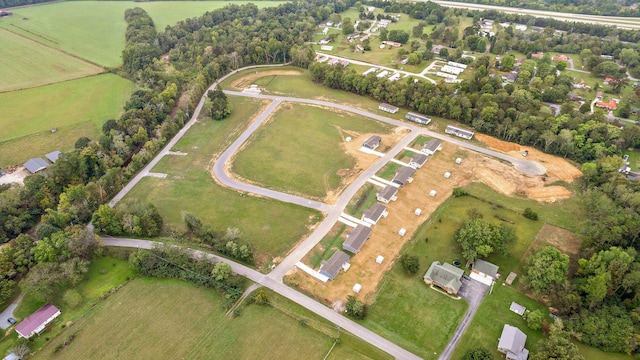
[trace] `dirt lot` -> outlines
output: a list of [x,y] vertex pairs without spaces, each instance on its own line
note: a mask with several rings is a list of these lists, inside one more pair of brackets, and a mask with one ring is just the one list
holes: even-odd
[[523,260],[529,257],[532,253],[537,251],[548,245],[555,247],[570,257],[570,275],[573,275],[577,269],[579,256],[579,252],[581,247],[581,241],[570,231],[548,224],[544,224],[537,234],[527,250],[523,255]]

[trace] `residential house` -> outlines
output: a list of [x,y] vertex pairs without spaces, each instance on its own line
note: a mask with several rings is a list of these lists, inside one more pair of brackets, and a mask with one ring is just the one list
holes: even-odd
[[401,43],[392,41],[383,41],[382,44],[388,45],[394,47],[401,47],[402,45]]
[[423,115],[411,112],[408,112],[405,117],[405,119],[414,122],[426,125],[430,123],[431,122],[431,118],[429,118]]
[[365,76],[366,76],[371,73],[374,73],[379,70],[378,69],[377,67],[374,67],[370,68],[368,70],[364,71],[362,75]]
[[368,148],[372,150],[374,150],[380,146],[381,142],[381,137],[377,135],[373,135],[365,140],[363,144],[363,147]]
[[346,60],[342,60],[339,62],[343,67],[347,67],[349,64],[350,63]]
[[531,54],[531,58],[534,59],[543,59],[544,57],[544,53],[542,52],[538,52],[540,53]]
[[358,226],[347,235],[346,239],[343,243],[343,249],[351,252],[357,254],[360,250],[364,244],[369,238],[371,234],[371,228],[359,224]]
[[505,354],[507,360],[528,360],[529,351],[524,347],[526,342],[527,336],[519,328],[506,324],[505,323],[498,345],[498,351]]
[[416,170],[413,168],[404,166],[402,167],[396,171],[396,175],[395,176],[392,180],[392,182],[402,186],[406,185],[407,183],[411,183],[413,180],[412,176],[414,175]]
[[387,185],[376,193],[377,200],[386,204],[387,204],[391,201],[393,201],[397,200],[398,187],[391,185]]
[[325,276],[332,280],[333,280],[342,269],[346,270],[349,266],[350,256],[342,251],[338,250],[327,260],[322,262],[319,271],[320,274]]
[[528,30],[527,29],[527,25],[521,24],[516,24],[515,26],[515,30],[524,31]]
[[447,125],[446,130],[445,128],[445,133],[453,135],[464,138],[469,140],[473,137],[475,133],[473,131],[467,130],[451,125]]
[[401,74],[397,72],[395,73],[391,76],[390,76],[388,80],[394,82],[392,81],[396,81],[400,79],[401,75]]
[[600,55],[601,58],[607,60],[613,60],[614,58],[613,56],[609,55]]
[[466,69],[468,65],[460,63],[452,61],[448,61],[447,64],[447,65],[463,69]]
[[602,100],[603,100],[604,94],[604,92],[600,91],[599,90],[596,94],[596,98]]
[[[385,70],[382,71],[375,76],[379,79],[386,77],[389,73],[389,71]],[[382,105],[386,105],[390,106],[392,105],[384,104]],[[378,108],[382,110],[382,108],[380,107]],[[380,106],[382,106],[381,104]]]
[[358,33],[354,33],[349,35],[348,34],[347,38],[349,42],[351,42],[356,39],[360,37],[360,34]]
[[322,32],[323,35],[327,35],[329,31],[329,28],[327,27],[325,27]]
[[503,80],[503,82],[510,83],[514,83],[517,79],[517,74],[512,72],[505,74],[501,74],[501,76]]
[[322,39],[317,43],[321,45],[325,45],[329,43],[330,43],[330,39],[328,38],[324,38]]
[[18,334],[20,338],[28,339],[34,335],[39,335],[45,330],[46,326],[56,319],[61,313],[61,311],[50,303],[45,305],[32,314],[27,317],[15,327],[15,330]]
[[496,265],[483,260],[478,259],[474,262],[470,276],[471,278],[480,282],[486,285],[490,286],[496,278],[498,271],[499,267]]
[[50,165],[44,159],[40,158],[33,158],[24,163],[24,167],[31,173],[33,174],[43,170],[47,168]]
[[390,104],[382,103],[379,105],[379,109],[393,114],[398,112],[399,110],[399,108]]
[[329,64],[327,65],[333,65],[331,66],[338,64],[339,60],[340,59],[335,58],[331,58],[327,63]]
[[425,274],[423,278],[426,284],[431,285],[435,285],[441,288],[450,294],[457,294],[462,284],[460,279],[464,273],[464,271],[448,263],[441,264],[440,262],[434,261]]
[[552,61],[568,61],[572,59],[568,56],[563,54],[559,55],[557,55],[552,57]]
[[442,150],[442,146],[440,140],[434,139],[427,141],[423,146],[422,152],[428,155],[433,155],[437,151]]
[[428,156],[424,154],[420,153],[417,153],[412,156],[408,165],[414,168],[420,168],[427,162],[428,158]]
[[360,44],[357,44],[354,51],[355,53],[359,53],[364,51],[364,47]]
[[611,111],[616,109],[617,107],[617,102],[613,99],[612,99],[608,101],[610,102],[597,101],[595,105],[597,107],[599,107]]
[[381,204],[377,203],[370,208],[364,211],[362,216],[362,220],[375,225],[381,218],[385,218],[388,216],[388,212],[385,206]]

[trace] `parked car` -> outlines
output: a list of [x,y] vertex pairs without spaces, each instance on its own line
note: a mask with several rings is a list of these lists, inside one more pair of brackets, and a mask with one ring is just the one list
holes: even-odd
[[528,154],[528,150],[525,150],[522,154],[523,157],[526,157]]
[[15,324],[17,322],[15,318],[11,317],[10,317],[6,320],[11,324]]

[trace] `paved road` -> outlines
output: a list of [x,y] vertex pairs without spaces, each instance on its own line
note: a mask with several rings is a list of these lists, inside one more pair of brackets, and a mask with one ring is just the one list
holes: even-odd
[[[322,304],[291,288],[279,281],[233,261],[211,254],[197,250],[193,250],[195,256],[204,257],[217,261],[228,263],[234,272],[238,274],[246,277],[259,284],[272,290],[282,296],[300,305],[322,317],[330,321],[339,327],[384,351],[397,359],[416,360],[420,358],[368,329],[335,312]],[[102,240],[106,246],[110,246],[151,249],[155,244],[162,244],[150,241],[122,238],[114,238],[104,237]]]
[[530,15],[535,17],[554,18],[562,20],[613,26],[624,29],[640,29],[640,18],[634,17],[622,17],[595,15],[577,14],[538,10],[527,9],[499,6],[465,3],[437,0],[418,0],[421,1],[431,1],[445,7],[464,8],[472,10],[496,10],[501,12],[526,15]]
[[11,325],[8,321],[9,317],[15,318],[14,314],[13,313],[19,304],[22,300],[24,296],[23,292],[19,297],[14,300],[5,310],[0,313],[0,328],[4,330],[11,326]]

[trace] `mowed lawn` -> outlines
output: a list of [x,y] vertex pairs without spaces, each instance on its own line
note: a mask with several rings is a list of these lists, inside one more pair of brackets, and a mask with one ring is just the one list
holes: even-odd
[[17,35],[4,29],[0,29],[0,42],[2,46],[2,52],[0,56],[0,92],[33,87],[77,78],[102,72],[103,68],[86,62]]
[[276,190],[306,195],[318,199],[323,199],[328,192],[338,190],[342,185],[343,176],[353,171],[356,162],[354,158],[347,154],[343,148],[344,139],[357,133],[389,133],[391,126],[353,114],[333,111],[311,106],[285,103],[274,112],[273,117],[257,131],[248,141],[248,146],[238,153],[233,163],[233,171],[242,177]]
[[[0,136],[0,167],[20,163],[31,157],[44,155],[44,153],[55,150],[71,150],[76,140],[81,136],[96,138],[102,125],[106,120],[118,117],[126,100],[136,87],[131,81],[112,74],[103,74],[39,87],[0,94],[0,102],[3,112],[0,122],[1,131]],[[51,133],[51,128],[57,128],[56,133]]]
[[182,231],[186,229],[181,214],[184,211],[192,213],[201,219],[203,223],[223,232],[230,227],[236,227],[243,233],[242,239],[251,243],[258,256],[259,265],[285,253],[308,232],[308,228],[320,220],[321,215],[314,211],[290,204],[240,193],[222,186],[214,181],[210,172],[214,156],[222,152],[247,126],[249,121],[266,104],[257,100],[237,97],[228,97],[232,107],[232,115],[223,121],[201,120],[180,140],[173,150],[187,152],[186,156],[167,156],[152,170],[170,175],[165,179],[145,178],[129,193],[128,198],[138,198],[156,205],[165,220],[165,226]]
[[[244,308],[240,316],[234,318],[226,317],[221,295],[212,289],[198,288],[187,282],[144,278],[140,278],[132,281],[111,296],[49,342],[47,346],[36,354],[35,359],[164,359],[169,355],[173,358],[212,359],[292,359],[301,358],[320,359],[327,353],[332,344],[332,339],[310,327],[303,326],[293,319],[268,306],[251,305]],[[72,334],[76,334],[72,343],[58,353],[53,352],[55,348]]]
[[[124,20],[124,11],[129,8],[140,7],[146,10],[152,18],[158,31],[163,31],[167,25],[172,25],[181,20],[199,16],[208,11],[223,7],[230,3],[239,4],[246,4],[250,1],[184,1],[148,2],[102,1],[74,1],[12,9],[14,15],[0,20],[0,26],[53,48],[59,49],[102,66],[115,67],[121,65],[121,53],[124,48],[126,24]],[[260,1],[255,4],[260,7],[274,6],[280,2]]]

